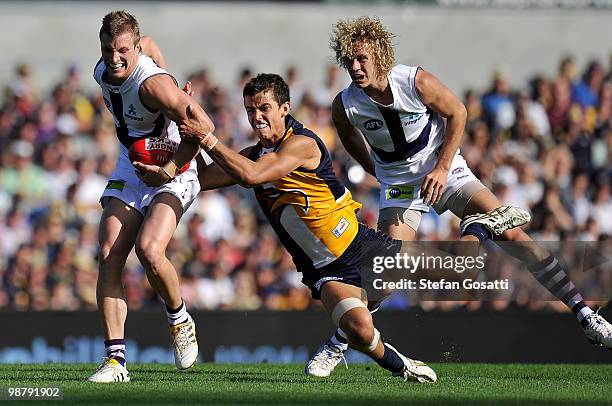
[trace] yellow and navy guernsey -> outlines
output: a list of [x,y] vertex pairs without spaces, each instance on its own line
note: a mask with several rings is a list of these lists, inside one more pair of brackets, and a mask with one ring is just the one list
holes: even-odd
[[298,135],[313,138],[321,151],[321,158],[318,167],[313,170],[298,168],[276,181],[254,188],[257,201],[283,244],[292,256],[298,271],[308,273],[322,268],[338,259],[347,249],[355,239],[360,228],[355,213],[361,208],[361,204],[353,200],[351,193],[336,177],[333,171],[331,157],[324,144],[318,136],[288,114],[286,118],[286,131],[282,139],[272,148],[263,148],[260,143],[254,146],[249,156],[253,161],[266,153],[276,151],[290,137]]

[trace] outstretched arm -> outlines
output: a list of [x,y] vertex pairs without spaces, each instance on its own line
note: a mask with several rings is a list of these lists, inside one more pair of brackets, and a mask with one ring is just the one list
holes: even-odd
[[[205,166],[203,159],[197,161],[203,165],[198,165],[198,177],[202,192],[203,191],[217,189],[229,186],[236,184],[236,182],[228,173],[223,170],[221,166],[215,163]],[[252,147],[247,147],[239,153],[245,157],[249,156]]]
[[187,112],[187,118],[180,123],[179,130],[184,139],[195,139],[200,140],[202,146],[219,166],[237,182],[245,186],[255,186],[277,180],[299,167],[312,170],[318,167],[321,157],[321,153],[315,141],[311,138],[296,134],[285,141],[277,151],[265,154],[254,161],[228,148],[216,139],[208,130],[202,112],[193,109],[189,106]]
[[465,106],[457,97],[433,75],[419,68],[416,77],[416,86],[420,97],[424,104],[434,110],[447,119],[447,121],[442,148],[436,166],[425,178],[421,188],[421,195],[426,203],[434,204],[438,202],[446,184],[452,161],[460,145],[467,119],[467,112]]
[[[141,100],[150,110],[159,110],[168,118],[178,123],[185,119],[187,107],[191,105],[193,110],[198,112],[201,118],[201,123],[204,130],[210,132],[214,130],[213,123],[196,101],[187,93],[178,88],[171,76],[166,74],[159,74],[146,79],[140,89]],[[199,153],[199,145],[191,140],[182,139],[178,149],[168,162],[156,172],[147,172],[140,177],[148,186],[160,186],[175,176],[180,168],[192,160]]]
[[335,98],[332,104],[332,119],[342,144],[347,151],[363,168],[367,172],[375,177],[375,168],[362,134],[351,124],[346,115],[341,96],[339,93]]
[[295,135],[283,143],[278,151],[265,154],[255,161],[241,155],[230,149],[221,143],[217,143],[215,147],[208,152],[213,160],[238,183],[244,186],[251,187],[278,180],[299,167],[305,167],[309,169],[316,169],[320,160],[320,151],[314,140],[303,136]]

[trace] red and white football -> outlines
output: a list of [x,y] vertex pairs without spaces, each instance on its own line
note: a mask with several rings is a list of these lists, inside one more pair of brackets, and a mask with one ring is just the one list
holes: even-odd
[[[164,166],[172,156],[178,148],[179,143],[169,139],[170,138],[143,138],[134,142],[129,149],[129,158],[131,162],[138,162],[151,165]],[[189,163],[188,163],[180,169],[179,173],[185,172],[189,167]]]

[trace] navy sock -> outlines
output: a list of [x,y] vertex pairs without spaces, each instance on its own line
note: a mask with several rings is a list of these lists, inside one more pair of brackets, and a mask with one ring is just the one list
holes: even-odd
[[384,345],[384,350],[383,357],[376,361],[381,367],[390,371],[394,373],[401,372],[405,366],[403,361],[396,351],[392,349],[386,345]]
[[481,244],[482,243],[487,240],[491,240],[493,237],[490,231],[483,225],[479,223],[472,223],[466,228],[462,235],[472,235],[478,238]]
[[344,344],[348,344],[348,342],[346,338],[341,335],[340,335],[338,331],[336,331],[334,335],[335,338],[339,343]]

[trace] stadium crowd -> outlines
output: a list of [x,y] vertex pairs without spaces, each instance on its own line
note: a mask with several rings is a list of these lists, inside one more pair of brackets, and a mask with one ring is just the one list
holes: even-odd
[[[98,201],[114,165],[118,149],[114,125],[100,94],[85,94],[78,68],[69,68],[64,79],[47,95],[39,94],[29,65],[18,65],[13,81],[6,86],[0,106],[0,309],[35,310],[96,309],[97,229],[101,211]],[[563,58],[554,77],[539,75],[519,89],[510,89],[508,72],[495,72],[490,88],[483,92],[472,89],[465,92],[463,99],[468,111],[468,127],[460,150],[477,177],[505,203],[531,209],[533,220],[525,229],[538,241],[599,241],[612,234],[612,222],[605,219],[612,210],[610,191],[612,168],[612,66],[606,68],[600,61],[591,61],[580,76],[574,58]],[[184,217],[166,254],[180,273],[182,295],[189,308],[251,310],[257,309],[300,310],[312,306],[309,290],[300,283],[301,276],[259,210],[251,191],[237,186],[201,194]],[[297,67],[288,68],[284,76],[291,88],[292,114],[322,138],[333,155],[335,171],[364,205],[360,219],[375,228],[378,209],[378,183],[358,167],[339,144],[331,119],[330,105],[336,93],[347,85],[348,76],[333,65],[328,67],[325,83],[309,88],[301,83]],[[188,77],[205,111],[215,122],[217,137],[237,150],[255,142],[242,105],[242,85],[255,73],[244,68],[233,89],[221,89],[204,69]],[[519,306],[533,308],[567,309],[561,302],[545,301],[529,290],[535,280],[525,271],[522,290],[509,300],[456,302],[396,293],[385,306],[404,309],[413,306],[439,309]],[[126,267],[124,283],[130,310],[161,306],[135,255],[131,254]],[[448,240],[458,238],[458,222],[449,212],[439,217],[433,211],[424,217],[418,234],[421,240]],[[593,272],[578,276],[585,298],[603,298],[602,287],[612,286],[610,273]]]

